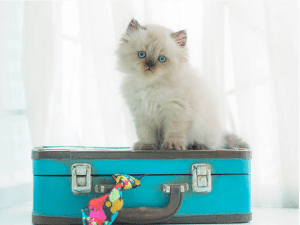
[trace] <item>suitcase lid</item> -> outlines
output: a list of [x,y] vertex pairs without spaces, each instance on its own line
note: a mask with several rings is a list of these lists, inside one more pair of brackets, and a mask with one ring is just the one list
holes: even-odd
[[90,147],[68,146],[66,147],[44,146],[42,147],[37,147],[32,150],[33,168],[33,174],[43,176],[70,175],[72,166],[78,163],[85,163],[91,165],[92,169],[92,175],[108,175],[120,173],[129,174],[151,174],[155,175],[182,174],[190,174],[192,165],[200,163],[206,163],[212,166],[212,174],[250,174],[251,151],[246,149],[236,150],[229,149],[219,150],[189,150],[185,151],[163,150],[132,150],[131,148],[119,147]]
[[129,147],[94,147],[72,146],[43,146],[39,147],[35,147],[32,151],[31,157],[33,160],[50,159],[107,159],[183,159],[214,158],[220,158],[222,159],[227,158],[231,158],[252,159],[252,152],[247,149],[229,149],[207,150],[186,150],[182,151],[172,150],[133,150]]

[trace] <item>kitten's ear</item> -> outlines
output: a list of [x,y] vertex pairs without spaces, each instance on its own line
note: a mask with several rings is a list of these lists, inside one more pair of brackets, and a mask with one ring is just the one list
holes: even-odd
[[179,46],[183,46],[182,47],[186,45],[187,37],[186,31],[184,30],[180,30],[182,31],[176,32],[171,34],[171,36]]
[[132,19],[128,26],[127,31],[127,32],[136,31],[140,29],[146,30],[146,28],[140,25],[137,20],[133,19]]

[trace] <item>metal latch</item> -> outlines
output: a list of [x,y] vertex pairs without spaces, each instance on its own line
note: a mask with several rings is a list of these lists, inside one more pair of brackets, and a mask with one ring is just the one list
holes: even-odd
[[71,169],[72,173],[72,192],[75,194],[85,193],[89,193],[91,190],[92,185],[91,172],[91,166],[90,164],[82,163],[76,163],[78,164],[73,164]]
[[209,164],[203,163],[201,164],[193,164],[192,167],[192,188],[193,192],[211,192],[212,188],[211,173],[211,167]]

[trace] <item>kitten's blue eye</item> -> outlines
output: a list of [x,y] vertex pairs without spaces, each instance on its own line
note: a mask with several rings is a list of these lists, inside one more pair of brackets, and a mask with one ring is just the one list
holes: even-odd
[[158,60],[163,63],[166,61],[166,57],[164,56],[159,56]]
[[144,51],[140,51],[139,53],[138,51],[138,56],[141,58],[145,58],[146,57],[146,53]]

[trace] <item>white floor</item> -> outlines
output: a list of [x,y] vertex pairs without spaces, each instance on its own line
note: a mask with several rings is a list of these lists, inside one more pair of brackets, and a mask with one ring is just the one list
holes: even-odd
[[[299,225],[299,209],[293,209],[271,208],[252,208],[253,218],[252,222],[243,225]],[[32,201],[27,203],[18,205],[5,209],[0,209],[0,225],[31,225],[31,221]],[[237,223],[232,225],[238,225]]]

